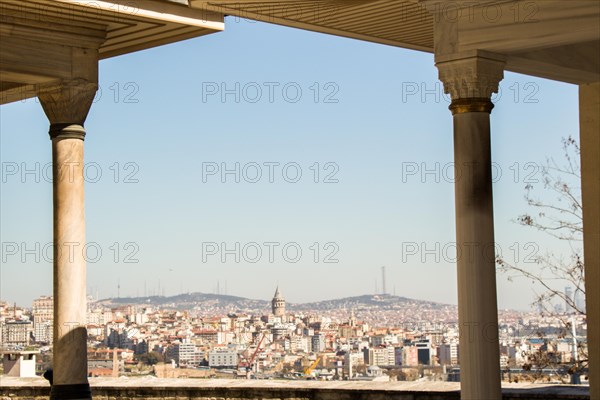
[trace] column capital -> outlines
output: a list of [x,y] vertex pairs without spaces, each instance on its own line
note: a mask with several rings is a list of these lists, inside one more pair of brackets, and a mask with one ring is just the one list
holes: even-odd
[[94,99],[98,87],[97,83],[88,81],[83,79],[75,79],[71,80],[63,80],[57,84],[40,88],[38,95],[43,109],[52,126],[51,132],[56,131],[59,126],[63,128],[72,125],[78,125],[82,127],[84,123]]
[[436,66],[439,72],[439,79],[443,82],[445,93],[450,94],[454,104],[459,104],[463,107],[467,104],[472,103],[477,104],[472,111],[485,111],[488,107],[491,112],[491,107],[483,105],[483,103],[490,103],[491,96],[498,91],[499,83],[504,78],[504,71],[505,61],[500,57],[492,56],[488,54],[482,55],[478,53],[455,56],[450,56],[440,57],[436,59]]

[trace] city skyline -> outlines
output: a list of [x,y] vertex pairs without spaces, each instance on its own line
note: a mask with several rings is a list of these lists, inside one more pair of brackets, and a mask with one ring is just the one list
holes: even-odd
[[[370,298],[358,299],[349,307],[338,307],[334,303],[301,307],[287,303],[281,289],[277,286],[271,301],[236,302],[235,308],[218,303],[219,307],[214,307],[214,299],[193,304],[193,296],[178,304],[111,302],[95,302],[88,305],[86,315],[88,338],[88,370],[91,377],[141,376],[214,378],[273,378],[294,380],[300,377],[324,380],[357,380],[386,383],[394,380],[459,381],[461,365],[459,355],[461,339],[456,307],[409,301],[401,308],[393,296],[375,295]],[[572,331],[573,337],[567,339],[556,329],[564,316],[524,312],[499,311],[499,334],[503,381],[512,382],[516,378],[534,382],[551,378],[567,384],[571,378],[567,371],[574,362],[574,354],[585,354],[587,324],[584,315],[576,313],[569,316],[576,329]],[[32,362],[26,372],[20,371],[21,376],[35,376],[51,365],[54,311],[52,297],[42,296],[35,300],[31,311],[0,304],[0,341],[7,350],[19,354],[23,347],[36,347],[35,353],[41,360]],[[546,364],[537,362],[537,351],[547,351],[557,368],[546,368]],[[165,376],[165,368],[157,365],[160,360],[170,366],[170,372]],[[545,342],[548,350],[539,348]],[[417,374],[423,368],[426,375]]]

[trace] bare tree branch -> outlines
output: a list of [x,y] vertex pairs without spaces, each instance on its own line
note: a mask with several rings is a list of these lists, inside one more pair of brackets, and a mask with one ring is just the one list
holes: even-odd
[[[546,164],[541,170],[544,193],[556,196],[554,201],[533,197],[534,186],[528,183],[525,188],[525,199],[528,205],[537,211],[534,213],[521,215],[514,221],[521,225],[536,229],[560,240],[568,242],[571,246],[572,255],[568,260],[549,254],[535,258],[535,262],[524,266],[509,263],[499,255],[496,260],[498,271],[504,273],[509,281],[519,278],[526,278],[543,289],[542,293],[536,293],[536,299],[531,305],[543,310],[543,314],[560,322],[561,330],[556,340],[572,337],[573,328],[571,320],[573,315],[585,316],[585,311],[576,300],[577,293],[585,295],[584,262],[579,251],[573,247],[573,243],[582,241],[583,225],[580,183],[579,146],[575,139],[568,137],[562,141],[565,162],[561,164],[552,158],[546,159]],[[544,346],[538,346],[535,351],[523,355],[529,360],[523,365],[524,370],[532,371],[534,367],[539,368],[541,378],[541,368],[556,368],[556,362],[551,355],[549,349],[556,346],[539,331],[538,339],[544,339]],[[572,360],[569,366],[569,374],[578,373],[587,367],[587,352],[582,343],[577,341],[577,360]],[[557,281],[575,288],[572,297],[554,287]],[[557,301],[566,305],[565,313],[558,313],[553,306]]]

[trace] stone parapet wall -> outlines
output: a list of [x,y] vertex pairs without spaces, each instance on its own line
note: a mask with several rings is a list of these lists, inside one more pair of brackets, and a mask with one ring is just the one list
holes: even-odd
[[[460,399],[459,388],[457,384],[430,382],[416,383],[340,382],[290,381],[204,380],[190,379],[106,379],[91,379],[94,400],[246,400],[456,400]],[[584,386],[577,387],[569,386],[514,385],[504,389],[503,400],[589,400],[589,388]],[[50,389],[45,381],[0,377],[0,400],[48,400]]]

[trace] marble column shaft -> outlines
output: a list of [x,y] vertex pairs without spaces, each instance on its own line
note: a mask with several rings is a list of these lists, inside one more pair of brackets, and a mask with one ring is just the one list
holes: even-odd
[[503,76],[503,62],[486,58],[470,57],[437,63],[446,92],[452,95],[451,110],[453,114],[454,134],[455,190],[459,325],[460,333],[461,399],[466,400],[501,400],[500,367],[499,349],[493,209],[490,116],[493,106],[490,100],[492,93],[496,91]]
[[52,143],[53,177],[54,271],[54,332],[53,355],[53,384],[51,398],[91,399],[87,377],[86,281],[84,192],[84,142],[85,132],[83,125],[97,89],[96,84],[77,81],[65,83],[53,88],[47,88],[39,94],[40,101],[45,112],[50,121],[50,136]]

